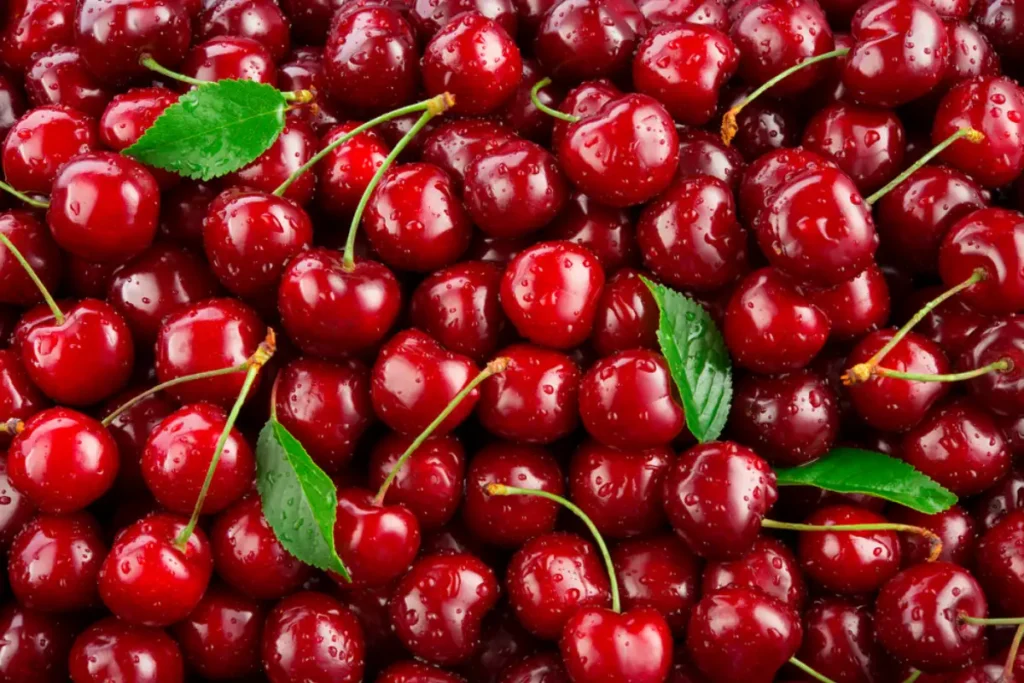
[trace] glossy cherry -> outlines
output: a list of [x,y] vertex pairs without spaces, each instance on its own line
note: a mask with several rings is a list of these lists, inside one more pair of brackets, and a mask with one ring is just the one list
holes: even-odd
[[[796,102],[789,99],[777,99],[763,95],[744,106],[736,118],[737,130],[730,147],[725,147],[720,135],[710,134],[710,138],[732,152],[727,156],[754,162],[765,155],[777,150],[797,148],[800,144],[801,134],[805,123],[804,114]],[[755,88],[748,86],[740,89],[734,88],[726,91],[722,103],[723,109],[737,106],[753,93]],[[836,45],[840,47],[838,35]]]
[[[399,505],[413,513],[424,532],[440,529],[452,519],[462,499],[466,457],[461,443],[453,436],[429,437],[417,448],[400,469],[387,490],[384,503]],[[376,441],[370,457],[368,478],[370,487],[379,490],[402,455],[411,444],[413,437],[389,433]]]
[[[49,401],[31,381],[23,366],[18,353],[12,349],[0,349],[0,415],[7,415],[6,419],[27,420],[45,408],[49,406]],[[5,434],[0,437],[0,448],[6,448],[14,434]]]
[[[63,258],[59,248],[41,221],[30,211],[17,209],[0,213],[0,231],[14,246],[29,264],[48,291],[55,291],[60,283],[63,269]],[[28,306],[42,301],[42,295],[19,261],[15,259],[6,247],[0,245],[0,302],[19,306]]]
[[202,40],[224,35],[236,35],[256,40],[270,51],[272,59],[276,62],[281,62],[288,52],[290,40],[288,23],[278,5],[271,0],[229,0],[224,2],[213,3],[201,16],[197,39]]
[[[337,550],[351,576],[351,582],[357,586],[385,585],[402,575],[409,567],[418,554],[421,536],[418,521],[413,513],[402,505],[383,505],[375,501],[373,493],[357,488],[344,488],[339,491],[334,536]],[[350,583],[336,578],[341,586]]]
[[[105,146],[116,151],[121,151],[133,145],[166,109],[178,101],[178,93],[163,87],[152,87],[148,88],[135,88],[113,96],[98,115],[99,136]],[[149,169],[163,190],[174,187],[181,178],[171,172],[156,168]]]
[[759,536],[747,553],[733,560],[709,562],[702,573],[701,593],[708,596],[728,587],[740,587],[762,592],[795,610],[801,611],[807,601],[808,591],[803,573],[794,554],[783,542],[771,537]]
[[[303,121],[286,121],[284,128],[270,147],[248,165],[224,177],[222,183],[244,190],[249,189],[272,193],[310,160],[318,150],[318,139],[310,125]],[[312,200],[317,184],[316,172],[308,171],[294,180],[283,194],[284,198],[304,206]]]
[[[908,508],[898,507],[887,510],[887,516],[890,521],[920,527],[931,531],[938,536],[942,544],[941,552],[937,559],[968,567],[974,560],[977,535],[975,522],[965,510],[957,504],[944,511],[930,516]],[[903,568],[924,562],[932,553],[932,542],[920,534],[900,533],[900,545]]]
[[60,618],[24,608],[14,603],[9,603],[0,610],[0,680],[11,683],[30,680],[42,683],[65,683],[68,679],[68,655],[75,637],[73,625]]
[[260,664],[261,631],[264,624],[264,608],[257,602],[221,588],[211,588],[187,618],[173,627],[173,632],[190,667],[206,678],[217,680],[247,675],[256,671]]
[[884,273],[879,267],[872,265],[850,280],[829,288],[820,289],[812,287],[804,287],[803,291],[814,300],[815,304],[828,318],[831,326],[830,335],[833,340],[857,339],[884,326],[889,320],[891,305],[889,286]]
[[700,569],[699,561],[678,538],[670,535],[664,535],[648,538],[624,541],[613,547],[611,554],[622,598],[622,605],[625,610],[647,608],[656,610],[663,616],[670,627],[674,636],[679,637],[684,633],[692,608],[696,602],[699,589]]
[[834,167],[834,163],[816,153],[798,147],[793,149],[782,149],[767,153],[750,164],[744,172],[737,193],[739,213],[744,224],[750,225],[767,204],[770,198],[780,187],[806,171],[819,170],[826,167]]
[[466,12],[477,12],[499,24],[510,36],[516,37],[518,21],[517,17],[518,3],[508,0],[442,0],[438,2],[430,0],[413,0],[410,4],[409,18],[422,42],[425,43],[452,20],[456,15]]
[[53,105],[48,105],[33,109],[20,118],[8,132],[0,155],[5,181],[13,187],[27,193],[49,194],[53,181],[61,167],[75,156],[92,151],[98,147],[96,125],[93,119],[69,107]]
[[72,47],[57,47],[37,55],[25,73],[25,89],[32,106],[55,105],[64,105],[93,117],[100,117],[112,95],[85,67],[79,51]]
[[692,128],[679,130],[679,155],[680,159],[677,174],[680,179],[698,178],[702,176],[710,176],[724,182],[733,192],[737,190],[745,168],[743,157],[735,147],[725,145],[720,136],[701,129]]
[[672,636],[668,624],[658,611],[647,608],[636,608],[620,613],[601,608],[590,607],[576,611],[566,623],[559,646],[566,670],[573,681],[629,681],[637,683],[656,683],[666,680],[672,661]]
[[573,242],[585,247],[595,254],[606,272],[614,272],[626,266],[636,265],[640,260],[633,224],[633,218],[628,210],[610,207],[597,203],[582,193],[574,192],[570,197],[561,213],[552,220],[543,232],[544,240],[559,240]]
[[181,683],[185,680],[184,665],[179,644],[161,629],[129,624],[114,617],[107,617],[91,625],[77,637],[71,650],[69,661],[71,679],[76,683],[102,683],[112,679],[130,681],[134,683]]
[[[801,568],[807,577],[830,592],[852,595],[871,594],[896,573],[900,567],[900,543],[896,531],[877,530],[873,531],[811,531],[802,533],[799,538],[798,553]],[[816,526],[885,524],[885,518],[868,510],[848,505],[836,505],[819,509],[806,519],[805,523]]]
[[470,119],[445,120],[438,124],[436,128],[424,134],[422,160],[435,165],[447,172],[457,192],[461,193],[466,171],[471,162],[481,155],[517,139],[515,132],[499,123],[486,119]]
[[74,36],[74,18],[76,3],[71,0],[16,0],[5,7],[5,23],[0,32],[0,62],[9,69],[16,72],[22,72],[30,66],[33,55],[54,46],[72,44]]
[[1020,590],[1022,578],[1018,569],[1023,554],[1021,549],[1024,545],[1024,512],[1017,511],[1009,514],[981,536],[976,547],[976,552],[973,558],[977,578],[994,604],[1005,614],[1016,614],[1023,608]]
[[[354,214],[360,200],[375,173],[383,164],[390,150],[381,137],[372,129],[356,136],[332,150],[317,166],[319,180],[316,190],[317,206],[332,217],[349,218]],[[357,127],[356,122],[346,122],[330,128],[321,140],[321,146],[326,147]]]
[[637,348],[658,349],[656,334],[658,323],[658,311],[653,296],[647,286],[640,278],[640,272],[629,268],[620,271],[609,279],[598,302],[595,325],[591,340],[594,350],[601,356],[608,356],[618,352]]
[[1006,478],[983,495],[979,497],[973,508],[974,517],[980,532],[991,528],[1008,514],[1020,509],[1024,509],[1024,473],[1014,468]]
[[984,0],[974,4],[971,13],[971,18],[1002,58],[1011,64],[1019,66],[1024,60],[1024,47],[1019,29],[1022,20],[1021,7],[1017,2],[1001,0]]
[[981,312],[995,315],[1015,313],[1024,306],[1024,276],[1019,271],[1018,264],[1024,264],[1024,248],[1017,246],[1017,235],[1024,235],[1024,214],[1000,208],[983,208],[968,214],[951,226],[942,241],[938,255],[939,272],[949,288],[969,278],[978,268],[984,272],[984,278],[960,294],[964,301]]
[[589,79],[608,77],[615,79],[623,77],[628,73],[631,58],[646,29],[646,21],[632,2],[600,2],[596,0],[572,0],[571,2],[557,3],[546,12],[540,21],[534,43],[534,51],[545,70],[557,80],[572,84]]
[[1024,358],[1021,354],[1024,349],[1024,316],[1012,315],[997,320],[976,331],[967,341],[967,346],[959,360],[958,367],[967,370],[980,367],[1007,358],[1013,366],[1009,369],[1001,372],[991,372],[969,381],[967,385],[972,397],[990,411],[999,415],[1014,416],[1024,414]]
[[[193,46],[180,68],[181,73],[191,78],[203,81],[234,80],[247,80],[274,85],[276,81],[276,72],[270,53],[261,43],[249,38],[233,36],[223,36],[209,39]],[[181,90],[187,90],[193,87],[187,84],[181,84]]]
[[[559,104],[558,109],[561,113],[581,119],[587,118],[601,110],[606,104],[623,96],[623,92],[607,79],[585,81],[569,91]],[[556,151],[574,123],[557,118],[553,124],[551,139],[552,143],[552,149]]]
[[892,670],[893,662],[876,641],[874,625],[870,609],[866,606],[836,598],[823,598],[813,603],[804,616],[804,639],[797,656],[801,661],[824,676],[837,681],[878,680]]
[[330,595],[311,591],[302,591],[284,598],[271,610],[263,627],[261,657],[264,673],[272,683],[287,683],[297,680],[318,680],[325,676],[339,683],[357,683],[363,680],[366,652],[362,629],[355,615]]

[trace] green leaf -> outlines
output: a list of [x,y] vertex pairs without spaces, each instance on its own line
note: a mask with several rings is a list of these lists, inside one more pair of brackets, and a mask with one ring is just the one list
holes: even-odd
[[257,446],[257,486],[262,502],[263,513],[283,547],[299,560],[321,569],[336,572],[350,582],[350,576],[335,548],[334,538],[337,498],[335,486],[329,477],[315,464],[299,441],[272,417],[260,433]]
[[682,399],[687,425],[691,433],[702,443],[718,439],[726,423],[732,399],[732,379],[730,359],[724,341],[713,320],[702,306],[672,289],[642,278],[653,295],[661,312],[657,336],[661,349]]
[[798,485],[811,486],[839,493],[863,494],[887,500],[926,514],[934,514],[947,510],[958,501],[957,496],[906,462],[882,453],[854,448],[837,448],[821,459],[804,466],[776,470],[777,482],[779,486]]
[[168,107],[133,145],[122,152],[147,165],[175,172],[193,179],[207,181],[234,171],[252,162],[272,145],[284,127],[287,105],[284,95],[272,86],[245,80],[223,80],[199,86],[180,97],[178,102]]

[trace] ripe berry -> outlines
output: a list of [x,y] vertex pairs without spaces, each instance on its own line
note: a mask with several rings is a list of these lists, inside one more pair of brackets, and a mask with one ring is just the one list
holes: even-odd
[[63,619],[21,607],[15,603],[9,603],[0,610],[0,680],[11,683],[26,681],[45,683],[65,683],[68,679],[68,655],[75,637],[74,626]]
[[566,623],[559,646],[565,667],[572,681],[618,680],[639,683],[655,683],[666,680],[671,666],[672,636],[665,619],[654,609],[638,608],[621,613],[601,608],[585,608],[575,612]]
[[[62,254],[46,228],[31,211],[17,210],[0,213],[0,231],[23,256],[48,291],[57,290],[62,274]],[[42,301],[41,293],[27,272],[6,247],[0,247],[0,302],[19,306],[29,306]]]
[[613,547],[611,555],[622,596],[622,605],[625,610],[649,608],[658,611],[665,619],[675,636],[680,636],[684,633],[692,608],[697,601],[700,573],[699,561],[678,538],[670,535],[624,541]]
[[0,156],[4,177],[7,183],[20,191],[28,193],[49,194],[53,181],[62,166],[76,156],[92,151],[98,147],[96,125],[93,119],[69,107],[48,105],[33,109],[20,118],[7,134]]
[[30,102],[34,106],[41,106],[50,104],[67,106],[93,117],[99,117],[103,112],[112,95],[85,67],[79,50],[73,47],[57,47],[38,54],[25,73],[25,90]]
[[201,16],[197,38],[203,40],[224,35],[236,35],[256,40],[270,51],[272,59],[276,62],[281,62],[288,52],[290,41],[288,23],[276,3],[271,0],[226,0],[228,1],[209,4]]
[[264,608],[257,602],[220,588],[211,588],[187,618],[173,627],[174,635],[180,644],[187,663],[199,674],[209,679],[227,679],[254,673],[260,666],[261,631],[264,625]]
[[796,657],[819,673],[834,680],[879,680],[892,670],[893,662],[876,641],[874,624],[869,607],[837,598],[822,598],[815,602],[804,615],[804,640]]
[[949,288],[966,280],[979,268],[984,274],[984,279],[968,288],[960,295],[967,304],[983,313],[998,315],[1014,313],[1024,308],[1024,274],[1020,274],[1017,264],[1024,262],[1024,248],[1018,246],[1018,235],[1024,235],[1024,215],[1014,211],[996,208],[983,208],[966,215],[950,227],[942,241],[938,253],[938,269],[944,281]]
[[282,600],[271,610],[263,627],[261,652],[264,672],[271,683],[288,683],[299,680],[317,680],[325,676],[338,683],[357,683],[363,680],[365,661],[365,646],[361,627],[355,615],[327,594],[310,591],[293,593]]
[[[400,469],[387,490],[384,503],[404,507],[413,513],[424,532],[442,528],[453,518],[462,499],[466,457],[462,444],[453,436],[432,436],[418,447]],[[412,443],[413,437],[388,433],[376,442],[370,458],[368,478],[371,488],[380,489],[402,455]]]
[[[316,187],[317,206],[330,216],[345,219],[353,215],[363,194],[377,170],[383,165],[389,150],[383,139],[373,130],[369,130],[336,147],[318,164],[316,177],[320,178]],[[321,147],[327,147],[356,128],[356,122],[346,122],[330,128],[320,141]],[[307,173],[303,178],[314,175]]]
[[842,171],[852,178],[862,193],[871,193],[881,188],[902,170],[906,145],[904,129],[900,119],[891,111],[836,102],[816,112],[803,132],[803,146],[807,149],[834,160]]
[[[871,594],[898,572],[900,565],[900,541],[895,531],[823,531],[805,532],[800,535],[798,549],[801,568],[809,578],[830,592],[852,595]],[[807,518],[805,523],[816,526],[883,524],[887,521],[882,516],[864,509],[846,505],[836,505],[820,509]]]
[[[385,585],[402,575],[410,566],[418,553],[420,545],[420,531],[417,519],[408,509],[400,505],[385,505],[378,503],[371,492],[358,488],[339,489],[334,536],[338,553],[351,575],[351,582],[359,587]],[[344,586],[350,582],[336,578],[339,584]]]
[[802,610],[807,599],[808,592],[803,573],[793,553],[783,542],[771,537],[759,536],[747,553],[733,560],[707,563],[703,573],[701,590],[704,595],[709,595],[731,586],[745,588],[761,592],[798,611]]
[[[312,128],[303,121],[286,121],[284,128],[271,146],[252,162],[224,177],[222,181],[226,187],[232,187],[244,190],[256,190],[266,193],[272,193],[310,160],[318,150],[318,140]],[[302,206],[309,204],[313,197],[317,183],[317,174],[311,170],[292,180],[282,197]]]
[[1006,614],[1015,614],[1020,612],[1024,603],[1021,596],[1022,575],[1019,570],[1024,544],[1024,512],[1011,512],[980,537],[973,560],[978,580],[996,605]]
[[[203,81],[236,80],[246,80],[273,85],[276,81],[276,71],[269,51],[260,43],[249,38],[233,36],[224,36],[209,39],[192,47],[181,67],[181,73],[191,78]],[[193,86],[183,83],[180,88],[187,90]]]
[[558,80],[573,84],[589,79],[607,77],[615,79],[625,76],[628,72],[631,58],[642,36],[646,31],[646,21],[632,2],[600,2],[596,0],[572,0],[557,3],[544,13],[537,28],[533,49],[545,70]]

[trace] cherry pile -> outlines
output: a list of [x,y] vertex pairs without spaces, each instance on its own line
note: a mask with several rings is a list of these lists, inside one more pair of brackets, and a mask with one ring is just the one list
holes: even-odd
[[[0,14],[0,518],[6,582],[0,588],[0,683],[172,683],[213,680],[313,683],[771,683],[991,683],[1024,679],[1024,106],[1024,0],[227,0],[6,0]],[[252,162],[205,182],[139,161],[130,150],[186,92],[230,79],[275,86],[289,103],[280,136]],[[664,318],[651,281],[685,294],[711,314],[733,364],[731,413],[719,439],[698,444],[658,327]],[[257,483],[267,419],[291,434],[312,461],[289,466],[326,473],[336,498],[331,571],[314,568],[289,552]],[[843,446],[884,453],[904,461],[960,498],[952,507],[930,515],[868,495],[782,485],[775,470],[812,464]]]

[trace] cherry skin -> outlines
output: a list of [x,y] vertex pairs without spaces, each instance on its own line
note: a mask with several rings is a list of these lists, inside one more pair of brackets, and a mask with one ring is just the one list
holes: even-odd
[[659,353],[643,350],[621,352],[598,361],[585,374],[580,386],[580,413],[584,426],[591,435],[603,444],[616,448],[639,450],[667,445],[680,434],[684,425],[684,414],[675,393],[665,360]]
[[[807,577],[830,592],[852,595],[871,594],[898,572],[900,565],[900,541],[895,531],[855,531],[839,532],[818,531],[801,533],[797,550],[801,568]],[[806,519],[807,524],[826,527],[841,524],[882,524],[887,521],[883,516],[864,509],[847,505],[837,505],[819,509]]]
[[1015,468],[1003,481],[978,498],[973,508],[974,517],[980,532],[990,529],[1008,514],[1020,509],[1024,509],[1024,474]]
[[834,163],[816,153],[799,147],[792,149],[786,148],[767,153],[750,164],[743,173],[737,195],[740,216],[744,224],[750,225],[768,202],[770,197],[782,186],[806,171],[813,171],[828,167],[835,167]]
[[[286,121],[285,126],[272,145],[251,163],[224,177],[223,182],[227,185],[245,190],[249,189],[270,193],[287,180],[319,150],[317,137],[310,125],[302,121]],[[284,198],[304,206],[312,200],[316,188],[317,178],[314,172],[306,172],[293,182],[284,193]]]
[[518,139],[514,131],[499,123],[486,119],[472,119],[445,120],[432,130],[424,134],[422,160],[438,166],[448,174],[457,192],[461,194],[467,168],[478,157],[503,145]]
[[98,421],[71,409],[60,407],[41,411],[26,422],[24,430],[13,439],[7,455],[8,476],[11,484],[28,497],[35,507],[50,514],[73,512],[82,509],[99,498],[112,486],[118,470],[118,455],[116,443],[107,431]]
[[264,673],[272,683],[286,683],[299,680],[328,680],[340,683],[357,683],[363,680],[366,650],[361,626],[353,613],[327,594],[304,590],[284,598],[270,612],[263,628],[261,652]]
[[517,46],[507,32],[496,22],[476,12],[468,12],[455,18],[434,35],[425,48],[422,63],[422,74],[425,90],[430,97],[449,92],[455,99],[454,112],[465,115],[480,115],[494,112],[513,95],[522,76],[522,59]]
[[582,509],[606,538],[625,538],[648,535],[663,527],[665,519],[659,499],[663,479],[670,464],[676,456],[668,447],[657,447],[635,451],[624,451],[608,447],[593,441],[587,441],[578,447],[571,458],[569,472],[569,490],[572,501]]
[[[678,138],[671,117],[662,105],[654,98],[641,94],[631,94],[610,101],[593,114],[569,125],[556,148],[563,172],[579,190],[601,203],[616,207],[625,207],[645,203],[662,192],[671,184],[679,163]],[[635,126],[634,121],[645,121],[643,126]]]
[[98,147],[96,125],[93,119],[69,107],[48,105],[33,109],[20,118],[9,131],[4,142],[0,158],[5,181],[18,190],[29,193],[49,194],[55,177],[62,166],[77,155],[92,151]]
[[35,54],[55,46],[72,44],[74,37],[74,16],[76,3],[71,0],[18,0],[6,6],[5,15],[5,24],[0,31],[0,62],[13,72],[24,72],[30,65]]
[[578,610],[569,619],[564,628],[559,647],[567,673],[572,681],[628,681],[638,683],[656,683],[666,680],[672,663],[672,634],[664,618],[655,609],[637,608],[620,613],[602,608],[590,607]]
[[[977,535],[975,522],[962,507],[955,505],[945,511],[931,515],[927,515],[907,508],[899,507],[888,510],[886,514],[890,521],[929,529],[940,537],[942,547],[938,560],[949,562],[963,566],[969,566],[974,560]],[[931,555],[931,542],[920,534],[900,533],[900,544],[903,569],[923,562]]]
[[814,603],[804,616],[804,639],[797,656],[800,660],[824,676],[837,681],[882,680],[893,665],[891,659],[876,642],[874,624],[868,607],[837,598],[822,598]]
[[159,229],[161,239],[190,249],[198,252],[202,252],[202,223],[206,216],[209,205],[217,195],[212,186],[192,181],[184,180],[164,194],[161,199],[161,213]]
[[1022,555],[1021,548],[1024,544],[1024,512],[1016,511],[1007,515],[997,524],[983,534],[978,541],[974,558],[974,565],[978,580],[1001,611],[1007,614],[1014,614],[1020,611],[1022,604],[1020,589],[1022,578],[1018,569]]
[[968,381],[967,385],[972,398],[996,415],[1013,416],[1024,414],[1024,371],[1022,351],[1024,347],[1024,316],[1012,315],[995,321],[974,333],[968,340],[968,346],[959,359],[958,369],[967,370],[980,367],[1004,359],[1010,360],[1012,367],[1004,372],[992,372]]
[[[276,84],[276,72],[270,53],[261,43],[248,38],[232,36],[224,36],[207,40],[194,46],[181,66],[181,73],[194,79],[205,81],[232,80],[247,80],[272,85]],[[181,90],[187,90],[194,86],[181,83]]]
[[270,51],[272,59],[276,62],[281,62],[288,52],[290,44],[289,27],[286,19],[276,3],[269,0],[229,0],[213,4],[201,16],[197,39],[202,40],[225,35],[241,36],[256,40]]
[[72,47],[56,47],[37,55],[25,73],[25,90],[32,106],[41,106],[50,104],[67,106],[93,117],[100,117],[112,95],[85,67],[79,51]]
[[555,652],[530,655],[524,659],[513,662],[502,671],[497,683],[571,683],[563,665],[560,656]]
[[803,288],[806,293],[814,299],[816,306],[824,312],[831,324],[830,337],[834,340],[857,339],[884,326],[889,319],[891,302],[888,284],[882,270],[873,264],[864,271],[847,282],[824,289],[809,287]]
[[[523,58],[522,77],[516,90],[504,106],[500,115],[502,122],[510,128],[517,131],[521,137],[539,143],[548,143],[555,119],[536,107],[532,100],[531,92],[534,87],[545,75],[536,59]],[[549,84],[538,92],[538,100],[543,104],[556,109],[566,93],[559,85]]]
[[736,559],[749,551],[760,530],[762,521],[778,498],[774,473],[765,461],[747,448],[731,442],[714,442],[697,446],[685,452],[670,465],[663,484],[662,501],[669,520],[676,532],[697,555],[717,560]]
[[185,679],[183,659],[178,643],[161,629],[128,624],[114,617],[108,617],[91,625],[78,636],[72,647],[69,660],[71,679],[76,683],[100,683],[111,680],[122,680],[134,683],[182,683]]
[[697,667],[713,681],[771,681],[781,667],[796,653],[802,638],[802,625],[796,612],[789,607],[759,591],[738,587],[725,589],[706,596],[697,604],[691,615],[686,634],[686,650]]
[[[608,80],[600,79],[585,82],[572,89],[562,100],[557,109],[563,113],[581,119],[587,118],[601,110],[606,104],[623,96],[623,92]],[[556,151],[570,129],[574,124],[557,118],[553,124],[551,139],[552,143],[552,149]]]
[[42,683],[62,683],[68,680],[67,661],[75,636],[72,624],[54,616],[21,607],[15,603],[9,603],[0,610],[0,680],[11,683],[30,680]]
[[[156,376],[161,383],[187,375],[241,365],[254,353],[265,336],[265,327],[254,311],[237,300],[220,298],[205,300],[176,312],[165,319],[158,334],[156,345]],[[229,407],[236,400],[244,380],[244,371],[185,383],[169,389],[168,393],[181,403],[193,403],[207,401]]]
[[470,657],[480,640],[481,623],[485,615],[493,609],[498,600],[499,586],[490,568],[475,556],[465,554],[453,553],[427,556],[418,560],[396,586],[389,608],[392,627],[402,644],[416,657],[445,666],[458,663]]
[[656,610],[663,616],[670,627],[674,636],[681,637],[685,630],[692,608],[697,601],[700,575],[700,562],[677,537],[664,535],[641,539],[624,541],[612,548],[611,555],[622,595],[622,605],[625,610],[648,608]]
[[1024,307],[1024,279],[1019,266],[1024,263],[1024,249],[1017,245],[1018,235],[1024,235],[1024,214],[1000,208],[983,208],[968,214],[950,227],[939,248],[939,272],[948,287],[961,283],[979,269],[984,271],[986,277],[959,295],[967,304],[981,312],[996,315],[1014,313]]
[[735,148],[724,144],[720,136],[704,130],[691,128],[679,131],[679,153],[680,159],[677,175],[679,179],[688,179],[703,176],[711,176],[726,183],[734,193],[738,188],[745,166],[742,154]]
[[539,24],[534,42],[534,50],[545,71],[557,80],[572,84],[589,79],[608,77],[616,79],[625,77],[628,73],[632,56],[646,28],[646,21],[632,2],[600,2],[593,0],[572,0],[571,2],[557,3],[545,12]]
[[511,0],[445,0],[441,2],[432,2],[428,0],[413,0],[410,4],[409,19],[422,43],[426,43],[458,14],[475,11],[496,22],[512,37],[516,37],[518,24],[516,3]]
[[181,620],[191,613],[206,591],[213,570],[209,543],[204,533],[198,528],[193,531],[182,551],[174,542],[187,525],[184,519],[165,513],[156,513],[128,526],[119,533],[101,567],[98,580],[100,596],[108,609],[121,619],[133,625],[165,626]]
[[[31,381],[16,351],[12,349],[0,349],[0,415],[8,416],[7,420],[13,419],[25,421],[49,406],[49,401]],[[6,449],[13,435],[0,435],[0,449]]]
[[997,76],[1001,73],[1000,62],[1001,53],[997,52],[986,35],[984,26],[966,20],[952,21],[944,18],[945,25],[950,46],[949,62],[942,82],[935,92],[944,92],[958,83],[982,76]]
[[590,340],[594,349],[600,357],[613,355],[617,352],[635,349],[659,349],[656,334],[658,326],[658,311],[656,303],[648,287],[640,278],[640,272],[629,267],[619,271],[608,280],[598,303],[594,330]]
[[984,0],[974,4],[971,13],[971,18],[1002,58],[1012,65],[1017,66],[1024,62],[1024,45],[1021,41],[1020,27],[1022,18],[1020,5],[1016,2],[1008,2],[1000,0]]
[[[0,231],[19,251],[48,290],[55,291],[60,283],[63,267],[63,258],[59,248],[45,227],[31,211],[15,209],[0,214]],[[17,306],[29,306],[43,301],[39,290],[23,267],[4,246],[0,246],[0,302]]]
[[604,206],[592,200],[582,193],[574,192],[570,196],[562,212],[552,220],[542,234],[545,240],[574,242],[594,252],[606,273],[614,272],[639,262],[639,253],[633,226],[633,220],[628,210]]
[[466,679],[442,669],[415,661],[410,660],[392,664],[375,679],[375,683],[464,683]]
[[[462,499],[466,457],[463,447],[457,439],[451,436],[432,436],[418,447],[404,464],[389,487],[384,502],[407,509],[413,513],[423,531],[434,531],[442,528],[453,518]],[[377,441],[371,453],[368,477],[370,487],[379,490],[401,456],[411,444],[414,437],[388,433]]]
[[886,583],[878,595],[875,605],[876,638],[890,654],[926,673],[940,673],[958,669],[977,661],[985,652],[984,627],[963,622],[959,616],[986,617],[988,609],[984,593],[975,578],[964,569],[945,562],[935,562],[915,565],[899,573]]
[[[763,95],[743,107],[736,119],[737,130],[731,144],[729,156],[755,163],[762,156],[778,150],[798,147],[805,122],[803,114],[793,100],[780,100]],[[726,91],[722,101],[722,108],[730,108],[737,105],[756,89],[748,86],[743,88],[732,88]],[[724,148],[721,137],[712,134],[711,138]],[[840,36],[836,36],[836,46],[840,47]]]
[[731,586],[750,589],[761,592],[798,611],[802,610],[807,599],[807,589],[804,577],[796,558],[791,550],[782,541],[760,535],[747,553],[735,560],[711,562],[706,565],[702,578],[701,593],[706,596]]
[[641,0],[635,4],[650,24],[655,26],[668,23],[683,23],[712,26],[721,30],[728,30],[729,22],[726,4],[717,0]]
[[[337,513],[334,534],[337,551],[351,575],[351,583],[358,587],[385,585],[402,575],[409,567],[418,554],[421,536],[418,522],[414,514],[401,505],[380,505],[375,502],[373,494],[362,489],[346,488],[338,491]],[[339,585],[346,586],[350,583],[339,577],[335,577]]]
[[606,571],[594,546],[575,534],[561,533],[549,533],[532,538],[518,550],[509,562],[506,572],[506,581],[510,605],[518,621],[531,633],[545,640],[558,640],[566,623],[578,609],[610,605],[610,587]]
[[[352,217],[363,194],[369,185],[374,174],[383,164],[390,150],[380,136],[373,129],[358,135],[332,150],[317,166],[318,184],[316,188],[317,206],[328,215],[343,219]],[[346,122],[330,128],[321,141],[321,146],[326,147],[356,128],[358,124],[354,122]]]
[[536,496],[495,496],[487,493],[486,487],[493,483],[545,491],[559,495],[564,494],[564,476],[557,462],[548,451],[538,447],[495,442],[478,451],[470,461],[466,477],[466,492],[462,510],[462,518],[467,528],[478,540],[501,547],[514,548],[520,546],[529,539],[554,529],[559,510],[558,503]]
[[252,673],[258,670],[260,663],[261,632],[264,621],[264,608],[256,601],[220,588],[211,588],[188,617],[174,626],[173,631],[191,668],[208,679],[228,679]]
[[671,286],[691,290],[705,291],[719,289],[737,279],[746,269],[747,261],[746,252],[748,236],[737,220],[731,192],[726,184],[716,178],[702,176],[679,181],[645,208],[637,224],[637,238],[645,264],[657,278]]

